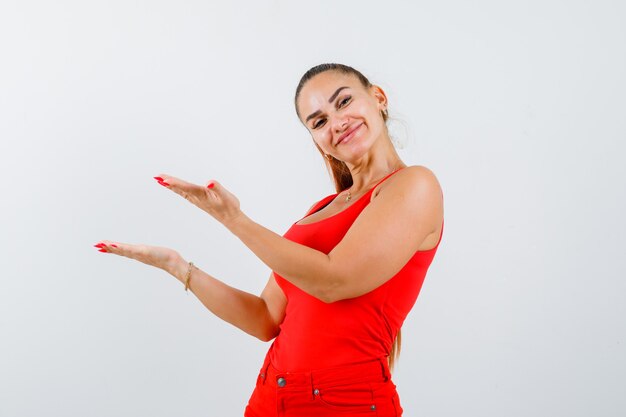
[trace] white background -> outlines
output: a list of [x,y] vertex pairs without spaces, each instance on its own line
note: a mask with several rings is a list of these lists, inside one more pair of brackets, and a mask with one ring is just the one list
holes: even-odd
[[164,172],[199,184],[215,178],[237,195],[247,216],[282,235],[319,198],[335,192],[322,160],[293,109],[293,95],[300,76],[313,65],[335,61],[356,67],[388,93],[393,131],[404,163],[425,165],[436,173],[445,195],[445,232],[417,303],[404,324],[402,354],[394,375],[406,416],[621,416],[626,413],[625,306],[625,253],[626,7],[621,1],[442,1],[432,2],[144,1],[1,1],[0,6],[0,229],[0,416],[241,416],[268,345],[217,319],[171,275],[132,260],[98,252],[92,245],[103,239],[172,247],[210,274],[235,287],[259,294],[269,275],[269,268],[213,218],[155,182],[152,177]]

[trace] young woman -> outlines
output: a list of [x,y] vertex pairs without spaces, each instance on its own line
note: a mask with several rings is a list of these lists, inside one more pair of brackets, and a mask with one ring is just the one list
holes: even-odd
[[214,179],[201,187],[166,174],[155,177],[157,181],[211,215],[244,243],[272,271],[261,295],[257,296],[229,286],[184,260],[176,251],[166,248],[101,240],[96,246],[102,251],[128,257],[165,270],[181,281],[217,316],[263,341],[273,340],[258,374],[255,388],[245,409],[244,417],[297,416],[401,416],[403,411],[391,373],[400,345],[400,327],[416,300],[443,233],[443,195],[436,176],[425,166],[406,166],[400,159],[391,142],[387,127],[387,98],[383,90],[354,68],[339,64],[323,64],[312,68],[303,75],[294,95],[296,112],[333,175],[336,191],[318,201],[281,236],[256,223],[242,212],[237,197]]

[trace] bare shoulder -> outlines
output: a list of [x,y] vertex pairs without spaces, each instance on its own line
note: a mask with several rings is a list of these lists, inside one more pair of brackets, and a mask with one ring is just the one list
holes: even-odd
[[431,249],[436,246],[443,227],[443,194],[438,180],[433,171],[424,166],[407,166],[381,183],[371,197],[377,197],[382,205],[389,206],[388,210],[392,210],[396,207],[405,206],[413,214],[409,217],[418,223],[430,231],[426,238],[421,242],[419,250],[423,251]]
[[432,170],[425,166],[419,165],[414,165],[406,167],[395,173],[380,184],[377,187],[372,194],[372,200],[385,190],[385,194],[403,194],[409,192],[431,193],[435,197],[442,192],[440,184],[436,176]]

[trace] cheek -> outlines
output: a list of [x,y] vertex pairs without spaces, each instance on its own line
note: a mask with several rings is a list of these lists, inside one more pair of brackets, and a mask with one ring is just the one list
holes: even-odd
[[314,139],[319,145],[324,146],[328,141],[330,137],[330,134],[329,129],[325,126],[315,132],[314,137]]
[[312,139],[317,146],[323,150],[325,150],[328,146],[329,136],[327,132],[323,131],[316,131],[316,132],[312,134]]
[[371,124],[376,122],[376,117],[381,115],[377,114],[375,110],[372,110],[372,107],[368,105],[364,104],[359,106],[355,106],[354,110],[365,119],[368,124]]
[[382,119],[382,115],[376,109],[372,110],[373,109],[369,108],[366,115],[367,120],[372,127],[377,126],[384,124],[384,120]]

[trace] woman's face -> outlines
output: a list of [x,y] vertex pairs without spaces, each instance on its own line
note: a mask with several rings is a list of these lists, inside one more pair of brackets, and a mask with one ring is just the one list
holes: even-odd
[[314,141],[325,154],[329,154],[342,161],[355,161],[368,151],[379,137],[386,132],[385,123],[380,113],[382,109],[386,108],[387,102],[386,96],[380,87],[373,86],[366,90],[356,76],[332,71],[328,71],[317,75],[306,83],[299,94],[298,105],[300,119],[310,132]]

